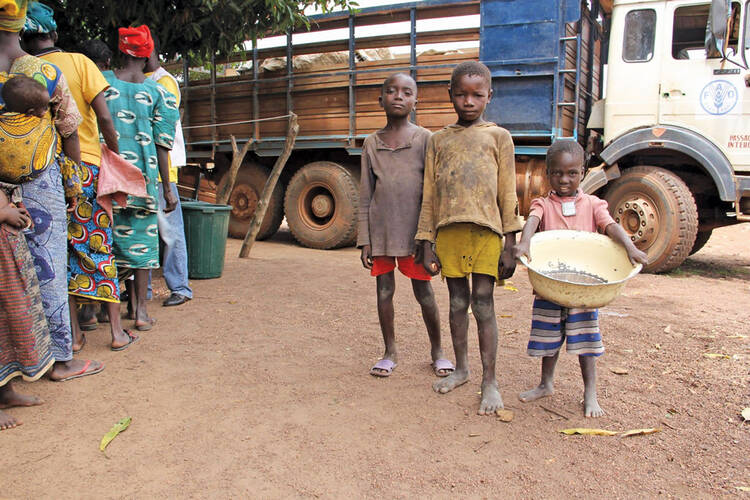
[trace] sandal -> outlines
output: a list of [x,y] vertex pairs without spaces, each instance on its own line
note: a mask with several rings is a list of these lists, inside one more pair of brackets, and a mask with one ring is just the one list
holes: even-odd
[[397,365],[396,363],[389,359],[380,359],[371,369],[369,373],[373,376],[378,377],[385,378],[390,376]]
[[122,351],[128,348],[132,344],[136,342],[140,339],[140,337],[135,335],[132,335],[131,331],[127,330],[123,330],[127,335],[129,339],[128,343],[122,346],[118,347],[110,347],[112,351]]
[[446,377],[455,371],[455,367],[452,362],[445,358],[441,358],[432,362],[432,367],[436,376],[439,377]]

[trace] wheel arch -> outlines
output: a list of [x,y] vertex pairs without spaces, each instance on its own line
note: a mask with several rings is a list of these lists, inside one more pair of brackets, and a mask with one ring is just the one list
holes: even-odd
[[722,201],[732,202],[736,200],[736,188],[733,170],[729,161],[721,150],[713,143],[704,137],[690,130],[674,126],[659,126],[632,130],[611,141],[599,155],[606,164],[613,165],[622,160],[641,151],[650,150],[670,150],[684,154],[698,164],[712,180],[719,196]]

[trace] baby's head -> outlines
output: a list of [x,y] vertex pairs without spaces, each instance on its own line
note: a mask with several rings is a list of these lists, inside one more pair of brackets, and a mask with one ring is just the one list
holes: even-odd
[[47,111],[49,106],[50,97],[45,86],[33,79],[22,75],[18,75],[10,79],[3,85],[1,94],[5,105],[5,111],[43,117]]
[[548,179],[553,190],[560,196],[574,196],[578,188],[583,176],[584,151],[579,143],[570,139],[566,140],[562,139],[554,142],[548,149],[546,158],[547,172]]
[[483,112],[491,99],[492,93],[491,74],[486,65],[476,61],[467,61],[457,65],[452,72],[449,91],[453,106],[461,121],[475,121],[481,118]]

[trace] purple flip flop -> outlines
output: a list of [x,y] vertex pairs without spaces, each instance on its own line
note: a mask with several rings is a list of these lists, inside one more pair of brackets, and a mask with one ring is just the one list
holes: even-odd
[[451,374],[455,369],[453,363],[447,359],[441,358],[432,363],[432,365],[435,375],[439,377],[445,377]]
[[388,359],[380,359],[371,369],[369,373],[373,376],[382,378],[389,377],[392,373],[394,368],[398,365],[392,361]]

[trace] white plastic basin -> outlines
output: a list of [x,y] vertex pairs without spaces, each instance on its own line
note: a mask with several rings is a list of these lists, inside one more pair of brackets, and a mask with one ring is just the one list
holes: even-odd
[[529,269],[529,279],[537,295],[545,299],[570,308],[595,308],[604,306],[616,298],[626,281],[641,272],[642,264],[632,265],[624,248],[606,236],[598,233],[568,230],[553,230],[536,233],[532,238],[530,245],[530,261],[524,256],[519,260]]

